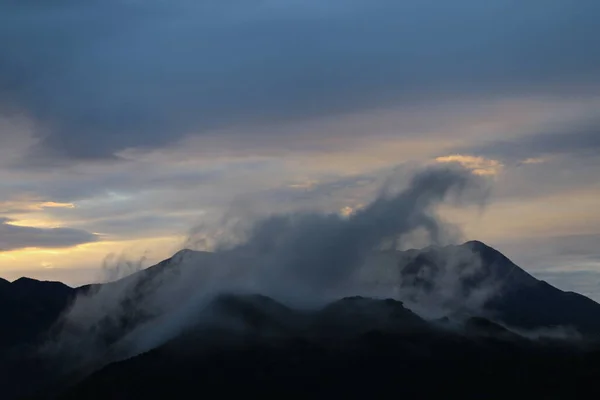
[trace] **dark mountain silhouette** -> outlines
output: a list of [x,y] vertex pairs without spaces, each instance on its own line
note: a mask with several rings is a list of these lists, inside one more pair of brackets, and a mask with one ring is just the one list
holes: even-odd
[[10,282],[2,278],[0,278],[0,290],[4,288],[8,287],[9,284],[10,286]]
[[[444,261],[456,256],[458,250],[466,249],[474,254],[480,261],[473,273],[460,280],[460,289],[466,297],[472,292],[484,286],[492,288],[495,292],[483,305],[483,311],[486,316],[513,327],[531,330],[535,329],[557,327],[573,328],[584,335],[600,335],[600,304],[578,293],[562,291],[544,281],[538,280],[516,265],[500,252],[478,241],[471,241],[460,246],[438,247],[430,247],[419,251],[407,252],[410,260],[402,270],[402,285],[406,287],[420,286],[427,290],[433,290],[431,283],[443,271]],[[457,262],[455,273],[472,267],[472,259]]]
[[46,334],[73,300],[76,294],[75,290],[59,282],[40,281],[27,278],[21,278],[11,283],[5,280],[0,280],[0,398],[10,399],[14,393],[29,388],[35,388],[35,378],[42,375],[46,372],[35,357],[36,346],[45,340]]
[[[106,363],[102,360],[65,375],[57,375],[57,367],[66,364],[59,359],[48,363],[30,349],[71,329],[60,316],[77,296],[87,296],[108,288],[127,293],[118,304],[121,316],[100,321],[94,333],[105,344],[107,357],[112,346],[138,325],[156,317],[142,307],[167,280],[184,274],[190,268],[209,274],[226,261],[243,262],[243,255],[183,250],[158,264],[114,282],[71,288],[61,283],[22,278],[12,283],[0,279],[0,376],[3,398],[34,392],[60,393],[68,398],[117,398],[177,396],[189,389],[198,396],[201,390],[221,388],[223,392],[241,385],[252,391],[266,393],[272,389],[281,394],[293,387],[300,393],[319,387],[328,392],[344,384],[348,394],[367,389],[367,381],[379,382],[378,389],[395,387],[396,392],[414,396],[442,394],[443,388],[475,393],[482,388],[475,380],[491,385],[505,378],[518,386],[526,381],[532,391],[553,373],[563,377],[546,393],[566,395],[569,385],[586,384],[599,367],[597,353],[586,348],[558,343],[546,340],[533,342],[521,336],[521,331],[570,328],[589,338],[600,338],[600,304],[574,292],[564,292],[530,275],[496,250],[480,242],[472,241],[461,245],[382,253],[397,273],[406,302],[350,297],[332,302],[316,310],[295,310],[261,294],[220,294],[202,311],[216,317],[208,327],[198,315],[198,321],[166,344],[129,360],[111,364],[88,377],[92,372]],[[441,297],[442,305],[448,307],[448,318],[428,322],[410,310],[411,305],[438,295],[440,284],[453,286],[453,297]],[[430,388],[425,381],[434,375],[440,384]],[[74,330],[73,335],[85,337],[91,332]],[[410,384],[400,388],[398,378]],[[391,370],[382,366],[386,363],[393,363]]]
[[[458,291],[466,298],[475,291],[488,286],[493,292],[477,311],[487,318],[515,328],[534,329],[557,327],[570,327],[584,334],[593,335],[600,334],[600,305],[587,297],[571,292],[565,292],[533,277],[496,250],[480,242],[472,241],[462,245],[442,247],[431,246],[424,249],[395,252],[403,290],[418,288],[420,297],[436,290],[434,283],[444,274],[460,274]],[[123,306],[133,308],[151,294],[155,288],[163,282],[165,275],[179,275],[183,268],[200,268],[209,270],[218,266],[224,255],[213,253],[182,250],[172,257],[146,269],[114,282],[71,288],[59,282],[47,282],[26,278],[22,278],[12,283],[0,279],[0,314],[7,329],[0,330],[0,349],[36,341],[46,332],[76,295],[91,293],[103,286],[130,286]],[[478,264],[473,269],[473,260],[478,260]],[[448,260],[452,260],[452,268],[448,268]],[[472,270],[467,274],[463,274],[466,269]]]
[[244,319],[248,324],[245,329],[201,328],[194,329],[145,354],[110,365],[62,391],[57,398],[65,399],[148,398],[192,398],[214,393],[225,396],[243,393],[249,396],[261,395],[344,396],[401,396],[405,398],[421,398],[433,396],[457,396],[479,398],[502,398],[516,393],[546,398],[575,398],[575,388],[585,387],[588,395],[594,396],[596,374],[600,372],[600,353],[562,343],[535,342],[522,338],[483,318],[466,321],[467,330],[443,329],[422,319],[395,300],[376,300],[358,297],[341,299],[317,311],[303,312],[292,310],[267,298],[256,296],[224,296],[215,300],[213,307],[232,317]]
[[[432,246],[420,250],[398,251],[394,254],[401,278],[402,289],[418,288],[421,295],[437,290],[433,282],[439,281],[442,274],[454,274],[459,276],[458,282],[459,300],[467,299],[475,292],[484,288],[491,293],[483,303],[481,309],[467,311],[483,313],[485,317],[516,328],[531,329],[562,327],[569,327],[583,334],[590,335],[600,335],[600,304],[578,293],[563,291],[535,278],[498,251],[478,241],[472,241],[459,245],[442,247]],[[181,268],[218,268],[224,255],[185,249],[179,252],[172,257],[158,264],[115,283],[134,282],[134,291],[139,301],[161,282],[165,274],[179,274]]]
[[11,283],[5,280],[0,280],[0,317],[2,321],[2,329],[0,329],[0,350],[19,344],[29,343],[39,339],[39,335],[47,331],[72,300],[76,292],[70,287],[59,282],[41,281],[28,278],[21,278]]

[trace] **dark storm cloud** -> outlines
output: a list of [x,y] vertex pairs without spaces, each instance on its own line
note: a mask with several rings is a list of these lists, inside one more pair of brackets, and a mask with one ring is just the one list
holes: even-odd
[[462,149],[463,151],[511,160],[525,160],[529,158],[536,158],[554,155],[562,155],[579,157],[590,156],[597,156],[600,152],[600,118],[591,118],[568,122],[555,124],[544,129],[537,133],[522,136],[509,140],[493,141],[480,146]]
[[99,240],[98,236],[83,230],[66,228],[41,228],[11,225],[9,218],[0,217],[0,252],[33,247],[42,248],[64,248],[86,243],[95,242]]
[[2,0],[0,10],[0,112],[24,112],[38,122],[36,135],[42,139],[27,163],[82,159],[107,159],[126,147],[161,146],[191,132],[200,133],[223,126],[295,118],[375,106],[404,99],[421,100],[442,95],[472,95],[591,86],[599,82],[600,52],[595,42],[600,33],[597,18],[600,13],[600,3],[594,0],[565,1],[463,0],[450,2],[414,0],[404,1],[238,1],[159,1],[91,0],[84,2],[62,0],[51,2]]

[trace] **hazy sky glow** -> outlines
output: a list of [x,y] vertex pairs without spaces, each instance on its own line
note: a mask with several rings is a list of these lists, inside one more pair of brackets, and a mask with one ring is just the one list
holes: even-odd
[[23,275],[78,284],[98,279],[103,264],[117,261],[105,257],[112,252],[147,265],[166,257],[184,245],[191,228],[241,206],[256,214],[303,209],[348,212],[372,199],[377,189],[391,173],[407,182],[414,170],[435,163],[459,163],[494,183],[486,208],[442,209],[444,217],[462,225],[466,239],[478,239],[496,247],[533,274],[565,289],[574,289],[600,299],[600,51],[596,41],[600,34],[600,3],[596,0],[487,0],[343,0],[261,0],[152,0],[24,1],[0,0],[0,276],[13,280]]

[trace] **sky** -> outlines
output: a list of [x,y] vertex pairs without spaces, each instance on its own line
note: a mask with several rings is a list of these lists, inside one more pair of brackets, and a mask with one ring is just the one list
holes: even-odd
[[484,206],[442,206],[439,214],[462,229],[464,240],[478,239],[498,249],[530,273],[565,290],[575,290],[600,301],[600,47],[599,2],[595,0],[456,0],[451,2],[438,0],[98,0],[78,1],[0,0],[0,277],[12,280],[24,275],[79,285],[103,279],[114,265],[135,269],[165,259],[182,247],[201,247],[205,241],[196,239],[202,227],[236,211],[251,215],[310,210],[347,214],[368,203],[391,176],[405,184],[415,172],[430,165],[460,165],[489,181],[491,190]]

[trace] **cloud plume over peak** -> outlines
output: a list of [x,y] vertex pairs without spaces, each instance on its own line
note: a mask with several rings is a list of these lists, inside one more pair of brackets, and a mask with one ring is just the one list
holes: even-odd
[[[168,264],[149,273],[150,281],[144,281],[146,274],[139,274],[116,283],[103,286],[99,291],[79,297],[64,319],[69,329],[62,339],[68,342],[75,340],[78,346],[98,346],[93,335],[82,338],[77,332],[100,331],[103,326],[113,329],[124,321],[150,315],[146,321],[131,329],[121,346],[133,346],[133,353],[154,347],[196,322],[205,305],[216,295],[225,292],[247,292],[263,294],[296,306],[309,307],[349,295],[398,296],[399,276],[394,264],[374,265],[368,260],[375,250],[387,245],[393,248],[407,241],[412,234],[421,233],[428,244],[448,244],[461,238],[457,228],[444,223],[436,216],[436,206],[446,201],[462,204],[481,203],[485,198],[485,179],[462,168],[437,168],[426,169],[415,175],[407,187],[399,191],[385,187],[376,199],[347,217],[335,213],[329,214],[310,212],[274,215],[233,224],[233,237],[226,233],[216,238],[213,252],[179,252]],[[369,287],[377,279],[382,286]],[[220,230],[228,230],[225,222]]]
[[[262,276],[272,283],[270,290],[276,288],[282,293],[290,293],[290,288],[285,287],[286,280],[296,288],[309,291],[313,296],[318,293],[322,294],[344,284],[356,269],[362,265],[367,254],[390,240],[395,246],[413,232],[424,230],[428,243],[447,244],[456,240],[455,231],[441,221],[435,213],[435,206],[444,201],[482,201],[483,197],[467,197],[467,193],[474,194],[469,189],[478,188],[478,182],[471,173],[459,168],[437,168],[423,171],[416,175],[405,189],[396,193],[385,190],[377,199],[346,217],[337,214],[297,213],[267,217],[252,224],[247,236],[247,240],[234,249],[261,260],[263,271]],[[476,191],[477,195],[482,196],[483,192]]]

